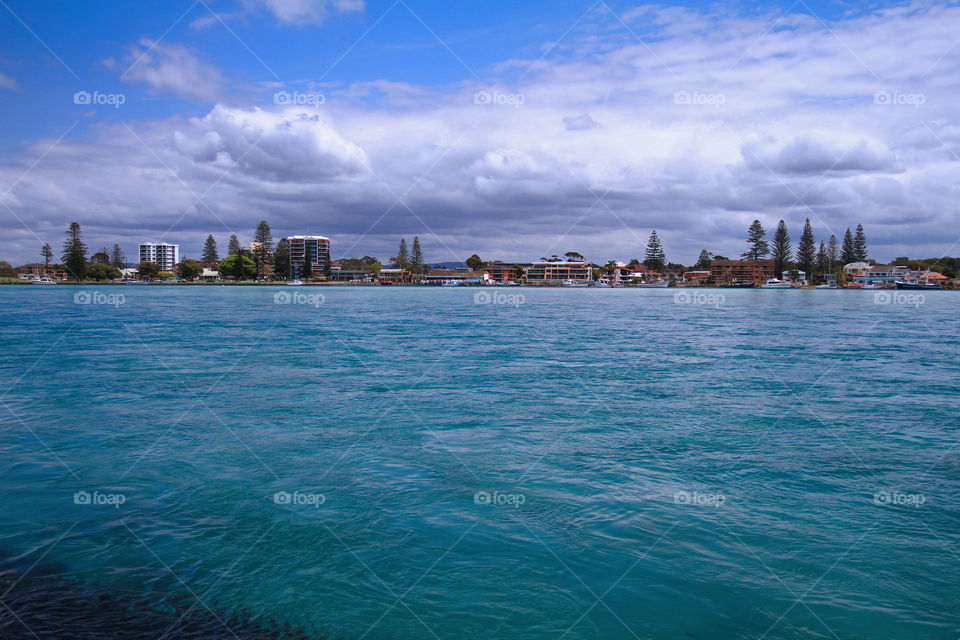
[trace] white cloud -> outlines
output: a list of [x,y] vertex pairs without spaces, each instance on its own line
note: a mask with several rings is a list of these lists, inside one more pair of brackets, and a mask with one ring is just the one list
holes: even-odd
[[[188,98],[214,102],[220,94],[223,81],[220,72],[216,67],[202,60],[199,55],[186,46],[144,39],[130,48],[130,53],[125,62],[126,69],[121,76],[124,81],[146,85],[150,91],[157,94],[171,93]],[[112,59],[106,59],[103,64],[111,69],[118,69],[118,63]]]
[[307,23],[320,24],[333,14],[363,11],[365,7],[364,0],[254,0],[273,13],[281,23],[293,24],[298,23]]
[[[880,259],[906,254],[926,256],[960,252],[943,230],[957,228],[955,186],[960,180],[960,127],[954,107],[960,76],[960,60],[946,53],[954,43],[960,8],[928,6],[867,15],[830,24],[833,34],[809,15],[787,17],[771,30],[775,15],[756,19],[648,8],[643,20],[660,35],[644,44],[612,22],[601,33],[574,34],[556,58],[542,61],[515,87],[509,77],[534,61],[510,60],[496,92],[524,97],[522,103],[475,104],[474,93],[495,88],[469,83],[437,89],[384,80],[325,90],[326,102],[318,108],[214,106],[205,117],[132,123],[168,169],[122,127],[104,129],[93,143],[62,142],[13,190],[9,205],[53,239],[72,218],[90,227],[91,245],[162,236],[181,241],[194,255],[208,232],[248,236],[259,219],[268,219],[277,233],[316,232],[334,237],[334,255],[353,254],[389,255],[401,235],[420,235],[431,261],[460,259],[478,250],[483,257],[522,260],[573,248],[598,261],[639,256],[651,227],[659,230],[670,259],[692,263],[701,248],[732,256],[741,252],[747,226],[757,216],[771,229],[782,216],[795,233],[809,216],[819,240],[863,221],[874,256]],[[187,59],[163,49],[149,54],[156,87],[184,87],[181,74],[165,71],[163,61]],[[0,184],[9,183],[47,147],[42,142],[25,150],[19,166],[0,166]],[[11,240],[32,247],[37,241],[17,227]],[[198,194],[207,205],[191,208]]]

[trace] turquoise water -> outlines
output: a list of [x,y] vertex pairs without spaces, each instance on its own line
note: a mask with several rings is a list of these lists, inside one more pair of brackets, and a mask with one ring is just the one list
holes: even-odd
[[[0,558],[22,585],[54,579],[83,588],[130,595],[137,607],[224,619],[238,615],[298,627],[314,638],[956,638],[960,630],[960,446],[959,294],[927,291],[922,299],[877,299],[872,291],[700,290],[723,298],[676,299],[674,290],[68,286],[0,287],[2,405]],[[294,304],[275,303],[292,290],[302,297]],[[480,305],[475,296],[501,296]]]

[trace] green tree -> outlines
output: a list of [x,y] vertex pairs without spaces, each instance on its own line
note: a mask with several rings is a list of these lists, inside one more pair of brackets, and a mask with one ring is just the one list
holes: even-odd
[[191,280],[198,277],[202,274],[203,269],[197,261],[192,259],[186,258],[179,264],[179,277],[184,279]]
[[124,268],[126,263],[126,258],[119,244],[114,244],[111,250],[111,264],[118,269]]
[[416,235],[413,242],[411,261],[411,265],[414,271],[419,273],[419,272],[423,271],[424,263],[424,259],[419,239]]
[[240,253],[242,249],[240,242],[235,234],[231,234],[228,243],[228,255],[235,255]]
[[853,236],[848,226],[845,233],[842,245],[841,254],[841,260],[844,265],[852,263],[857,261],[857,255],[854,246]]
[[305,244],[303,266],[301,272],[301,277],[305,280],[310,280],[313,276],[313,260],[311,254],[309,245]]
[[137,274],[140,279],[154,279],[160,272],[160,267],[157,263],[146,261],[142,261],[137,266]]
[[797,249],[796,259],[798,268],[806,273],[807,278],[811,276],[814,266],[816,254],[816,247],[815,240],[810,223],[809,218],[807,218],[804,227]]
[[575,262],[584,262],[584,257],[581,253],[574,251],[569,251],[564,254],[568,262],[572,261]]
[[93,254],[90,258],[90,263],[106,264],[110,264],[110,255],[108,250],[105,246],[101,250]]
[[369,273],[374,275],[378,273],[383,269],[383,265],[379,260],[374,259],[374,261],[369,263],[365,262],[365,268]]
[[402,238],[399,245],[397,256],[393,257],[391,261],[393,264],[394,268],[404,269],[408,268],[410,261],[409,253],[405,239]]
[[647,246],[645,252],[645,258],[643,263],[647,268],[658,271],[663,271],[666,262],[665,253],[656,231],[654,229],[649,237]]
[[236,280],[247,280],[256,277],[257,273],[257,268],[255,263],[252,259],[240,252],[241,253],[232,254],[223,259],[219,264],[219,272],[221,276],[230,278]]
[[86,278],[98,281],[112,280],[120,278],[122,274],[118,268],[109,264],[97,262],[89,265],[86,270]]
[[857,261],[864,262],[868,261],[868,248],[863,227],[862,224],[858,224],[856,230],[853,240],[853,247],[855,256]]
[[705,249],[700,252],[697,263],[695,264],[696,270],[710,270],[711,268],[713,257],[711,253]]
[[477,271],[483,268],[485,262],[480,258],[478,254],[474,254],[465,260],[468,267],[473,271]]
[[12,278],[16,276],[16,270],[8,262],[4,261],[0,261],[0,277]]
[[290,278],[290,263],[289,242],[285,237],[277,242],[277,247],[274,256],[274,278],[285,280]]
[[254,235],[254,241],[256,244],[255,258],[257,269],[257,278],[264,278],[264,267],[269,264],[273,253],[273,240],[271,230],[269,224],[265,221],[260,221],[257,226]]
[[816,255],[816,266],[818,273],[827,273],[829,270],[829,260],[826,248],[824,242],[821,240],[818,251]]
[[828,271],[833,272],[836,264],[839,261],[840,255],[839,243],[835,235],[831,235],[827,247]]
[[774,275],[777,277],[782,277],[783,272],[789,268],[792,251],[792,245],[785,221],[781,219],[774,235],[771,247],[771,257],[774,262]]
[[44,276],[49,269],[50,261],[54,257],[54,253],[49,243],[45,243],[41,249],[41,255],[44,259]]
[[748,250],[742,254],[743,258],[754,260],[758,260],[769,254],[769,245],[765,238],[767,234],[759,220],[754,220],[748,231]]
[[206,262],[215,263],[219,262],[219,256],[216,241],[212,234],[207,236],[202,253],[202,261]]
[[66,232],[67,238],[64,243],[61,261],[68,272],[75,280],[81,280],[84,276],[87,263],[87,247],[82,238],[82,234],[80,226],[77,222],[72,222]]

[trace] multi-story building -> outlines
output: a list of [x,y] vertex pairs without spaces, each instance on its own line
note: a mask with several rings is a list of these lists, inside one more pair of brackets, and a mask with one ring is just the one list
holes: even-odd
[[179,251],[179,245],[163,243],[141,243],[139,246],[139,262],[153,262],[160,266],[161,271],[172,272],[175,270],[175,265],[180,262]]
[[516,265],[495,262],[487,265],[482,270],[488,273],[491,279],[496,282],[517,281],[521,275],[520,270]]
[[323,275],[330,262],[330,239],[323,236],[292,236],[288,237],[291,273],[294,278],[303,277],[305,257],[308,252],[311,260],[311,273],[315,276]]
[[774,260],[762,259],[760,260],[713,260],[711,266],[711,280],[713,284],[722,285],[737,282],[758,282],[762,283],[774,277]]
[[533,263],[526,271],[527,281],[532,283],[557,284],[565,280],[584,281],[592,281],[592,271],[589,263],[582,261],[539,261]]

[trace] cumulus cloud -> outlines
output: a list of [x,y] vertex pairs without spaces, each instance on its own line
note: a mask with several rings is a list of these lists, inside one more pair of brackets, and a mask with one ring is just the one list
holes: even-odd
[[[155,94],[171,93],[184,97],[206,101],[214,101],[220,96],[223,80],[219,71],[216,67],[202,60],[200,55],[187,46],[143,39],[138,44],[131,47],[124,64],[127,68],[120,77],[126,82],[142,84]],[[119,65],[114,59],[108,59],[103,62],[107,68],[117,69]]]
[[363,11],[365,7],[364,0],[257,0],[257,4],[261,5],[273,13],[281,23],[293,24],[298,23],[308,23],[319,24],[323,22],[332,14]]
[[[72,218],[88,226],[92,245],[159,237],[180,242],[195,255],[207,233],[249,235],[259,219],[271,221],[277,235],[314,232],[333,237],[333,254],[389,255],[401,235],[420,235],[430,261],[461,259],[477,250],[486,258],[525,260],[574,248],[596,261],[639,257],[651,228],[659,231],[670,259],[691,263],[702,248],[730,256],[742,252],[747,225],[756,217],[772,229],[781,217],[796,231],[809,216],[819,241],[863,222],[874,256],[960,254],[942,230],[956,227],[956,185],[960,180],[960,126],[953,105],[960,81],[960,60],[951,54],[960,7],[910,6],[847,18],[827,25],[806,15],[746,17],[653,7],[620,18],[652,37],[644,44],[614,21],[572,34],[545,60],[508,60],[495,87],[472,82],[425,88],[384,79],[328,89],[323,105],[213,106],[203,117],[133,122],[137,137],[122,127],[105,127],[92,142],[61,141],[14,189],[5,201],[39,233],[59,234]],[[15,164],[0,165],[0,183],[11,184],[50,144],[45,140],[25,148]],[[33,247],[37,240],[0,209],[12,246]],[[163,59],[185,60],[156,46],[147,69],[161,69]],[[286,5],[287,15],[308,3]],[[183,86],[156,79],[159,87]]]

